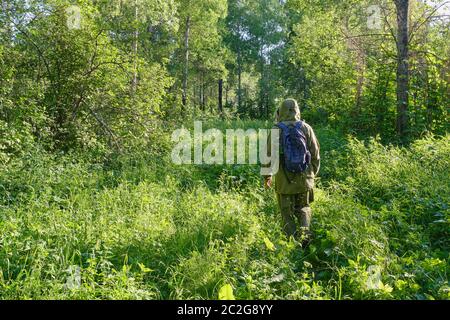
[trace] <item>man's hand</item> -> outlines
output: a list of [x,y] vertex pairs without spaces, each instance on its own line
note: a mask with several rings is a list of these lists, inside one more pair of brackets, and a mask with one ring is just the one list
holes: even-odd
[[265,189],[270,189],[272,186],[272,177],[270,176],[266,177],[265,176],[264,185]]

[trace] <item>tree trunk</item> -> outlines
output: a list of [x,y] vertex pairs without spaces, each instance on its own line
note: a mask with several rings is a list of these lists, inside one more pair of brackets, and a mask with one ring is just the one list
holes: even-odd
[[185,107],[187,103],[187,94],[188,80],[189,48],[190,23],[191,23],[190,17],[189,15],[186,19],[186,26],[184,38],[184,50],[185,48],[184,57],[184,61],[183,82],[182,103],[184,107]]
[[408,124],[408,118],[407,111],[408,113],[409,95],[409,62],[408,58],[409,52],[409,29],[408,27],[409,23],[408,19],[409,5],[409,0],[395,0],[395,4],[397,9],[397,22],[398,26],[397,45],[398,64],[397,67],[397,131],[402,142],[404,142],[407,134]]
[[[210,86],[209,89],[209,95],[211,98],[212,100],[213,98],[213,90],[214,86]],[[210,114],[213,114],[213,104],[210,104]]]
[[194,113],[196,108],[197,103],[196,98],[197,88],[198,87],[194,84],[192,88],[192,95],[193,99],[192,102],[194,110]]
[[361,113],[362,99],[364,87],[365,79],[366,58],[364,49],[363,44],[359,37],[355,37],[350,30],[349,23],[350,18],[347,16],[344,22],[344,33],[347,39],[347,44],[350,50],[354,51],[356,55],[356,71],[357,75],[356,84],[355,105],[352,111],[352,117],[357,118]]
[[204,71],[202,71],[201,82],[201,105],[203,113],[205,110],[205,105],[206,101],[205,96],[205,86],[204,75]]
[[242,109],[242,56],[240,46],[238,49],[238,58],[237,56],[238,64],[238,110],[241,111]]
[[219,79],[218,84],[218,105],[219,113],[222,114],[223,112],[223,79]]
[[266,86],[266,78],[265,67],[265,63],[263,55],[263,46],[261,43],[260,48],[261,46],[260,53],[260,67],[261,77],[260,98],[260,103],[259,108],[260,118],[264,118],[265,112],[265,105],[267,89]]
[[229,92],[230,88],[227,80],[227,84],[225,88],[225,107],[229,107]]
[[[424,57],[419,60],[420,62],[421,74],[423,75],[424,89],[424,103],[426,107],[426,126],[427,130],[431,131],[432,129],[434,100],[430,80],[430,73],[428,60]],[[430,24],[426,23],[422,43],[425,48],[428,44],[427,38],[429,40],[429,30]]]
[[[132,89],[133,93],[136,92],[137,87],[138,75],[138,43],[139,33],[137,25],[134,34],[133,51],[134,59],[133,66],[133,70]],[[138,10],[138,5],[137,0],[135,0],[135,24],[136,22],[137,24],[139,11]]]

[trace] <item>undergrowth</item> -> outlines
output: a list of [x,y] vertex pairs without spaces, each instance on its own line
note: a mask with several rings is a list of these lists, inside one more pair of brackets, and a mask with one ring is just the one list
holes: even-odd
[[[83,154],[51,155],[36,148],[4,164],[0,172],[0,298],[8,299],[217,299],[219,287],[230,283],[239,299],[449,299],[449,177],[450,137],[428,137],[417,141],[407,148],[383,145],[376,139],[360,141],[352,137],[345,137],[330,129],[320,128],[316,131],[322,146],[322,172],[318,179],[313,206],[314,241],[306,250],[282,234],[274,193],[262,189],[258,166],[176,166],[171,164],[167,153],[121,155],[106,161]],[[222,127],[260,127],[261,123],[222,123]]]

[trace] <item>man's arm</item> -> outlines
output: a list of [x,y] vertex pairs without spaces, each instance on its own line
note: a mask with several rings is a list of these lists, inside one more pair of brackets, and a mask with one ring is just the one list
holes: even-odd
[[[271,130],[269,130],[267,138],[267,156],[271,158],[272,153],[271,146]],[[270,188],[272,185],[272,175],[263,175],[264,181],[264,187],[266,188]],[[270,162],[269,164],[265,164],[261,166],[264,168],[270,168],[271,166]],[[274,127],[271,129],[276,128],[278,127]]]
[[320,144],[315,134],[313,129],[309,126],[309,137],[310,135],[309,144],[309,150],[311,154],[311,164],[313,168],[313,171],[314,175],[318,175],[320,168]]

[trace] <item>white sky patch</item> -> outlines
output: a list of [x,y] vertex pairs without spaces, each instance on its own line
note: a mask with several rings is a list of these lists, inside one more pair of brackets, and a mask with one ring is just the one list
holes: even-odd
[[443,15],[450,16],[450,1],[445,1],[427,0],[422,0],[422,2],[438,9],[435,15]]

